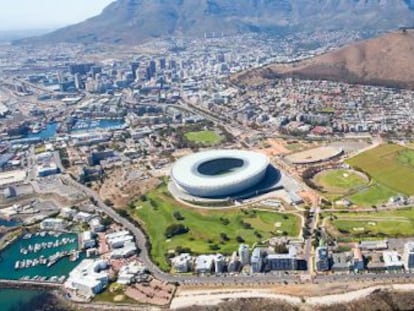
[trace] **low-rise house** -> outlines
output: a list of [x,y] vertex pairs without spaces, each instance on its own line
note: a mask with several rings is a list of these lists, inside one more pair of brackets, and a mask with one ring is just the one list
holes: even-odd
[[122,266],[119,271],[118,276],[117,283],[127,285],[134,283],[138,283],[147,279],[148,278],[147,271],[146,267],[142,264],[136,261],[134,261],[126,265]]
[[85,212],[79,212],[74,216],[74,220],[77,221],[86,223],[90,221],[93,217],[93,215],[89,213]]
[[383,260],[382,259],[380,254],[376,253],[370,253],[370,254],[368,257],[367,270],[371,272],[381,272],[385,271],[385,265]]
[[383,254],[383,259],[386,270],[400,270],[402,269],[404,265],[399,254],[397,252],[393,251],[384,251]]
[[386,240],[383,240],[379,241],[361,241],[359,245],[359,248],[362,250],[367,250],[371,251],[376,250],[384,250],[388,249],[388,241]]
[[132,241],[128,241],[124,243],[124,245],[120,248],[116,248],[112,250],[110,257],[113,259],[127,258],[135,254],[136,254],[137,250],[136,244]]
[[92,219],[88,223],[92,231],[96,233],[105,231],[105,225],[102,224],[100,218],[97,217]]
[[349,272],[352,268],[351,255],[350,257],[348,253],[333,253],[332,256],[332,265],[331,270],[335,272]]

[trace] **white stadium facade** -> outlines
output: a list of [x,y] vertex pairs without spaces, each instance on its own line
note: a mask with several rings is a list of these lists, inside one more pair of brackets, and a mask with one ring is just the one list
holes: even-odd
[[178,160],[174,165],[171,171],[171,177],[177,188],[192,196],[202,198],[212,198],[230,196],[250,189],[264,180],[270,163],[268,157],[262,154],[250,151],[232,150],[210,150],[212,151],[200,152],[186,156]]

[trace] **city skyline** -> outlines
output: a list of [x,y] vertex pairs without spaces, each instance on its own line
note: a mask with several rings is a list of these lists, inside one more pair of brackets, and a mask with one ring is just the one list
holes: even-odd
[[13,1],[7,0],[3,0],[1,4],[2,8],[0,12],[0,19],[2,22],[0,25],[0,31],[6,31],[56,28],[80,22],[84,20],[100,13],[104,7],[114,0],[63,0],[59,1],[59,5],[56,5],[56,1],[52,0],[39,0],[35,1],[29,0],[17,0]]

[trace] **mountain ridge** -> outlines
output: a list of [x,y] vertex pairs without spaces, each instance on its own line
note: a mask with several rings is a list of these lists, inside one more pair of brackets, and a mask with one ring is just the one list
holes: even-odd
[[351,83],[414,89],[414,79],[412,75],[412,65],[414,65],[414,31],[395,31],[379,37],[355,43],[337,50],[305,60],[289,64],[272,64],[261,68],[248,71],[234,75],[231,79],[233,82],[241,86],[250,86],[259,85],[280,78],[290,77],[302,79],[321,80],[327,80]]
[[107,6],[100,15],[88,19],[84,22],[59,29],[46,35],[19,41],[19,43],[52,43],[63,42],[90,43],[98,41],[109,43],[139,43],[152,38],[166,37],[178,35],[198,36],[208,32],[213,32],[231,34],[251,32],[279,33],[283,32],[306,31],[312,32],[345,29],[353,30],[392,29],[404,24],[409,25],[414,19],[414,0],[320,0],[316,1],[302,0],[151,0],[117,0]]

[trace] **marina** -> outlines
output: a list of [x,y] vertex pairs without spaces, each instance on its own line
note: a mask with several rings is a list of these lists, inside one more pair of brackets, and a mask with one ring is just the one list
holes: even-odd
[[43,127],[39,125],[34,128],[25,138],[34,139],[47,139],[52,138],[56,135],[58,126],[58,123],[54,122],[50,123],[48,123],[44,126]]
[[84,257],[78,249],[78,238],[76,234],[63,234],[43,231],[35,234],[26,234],[7,247],[0,253],[1,257],[0,266],[0,278],[14,280],[34,280],[56,282],[63,282],[68,274],[76,265],[78,260]]

